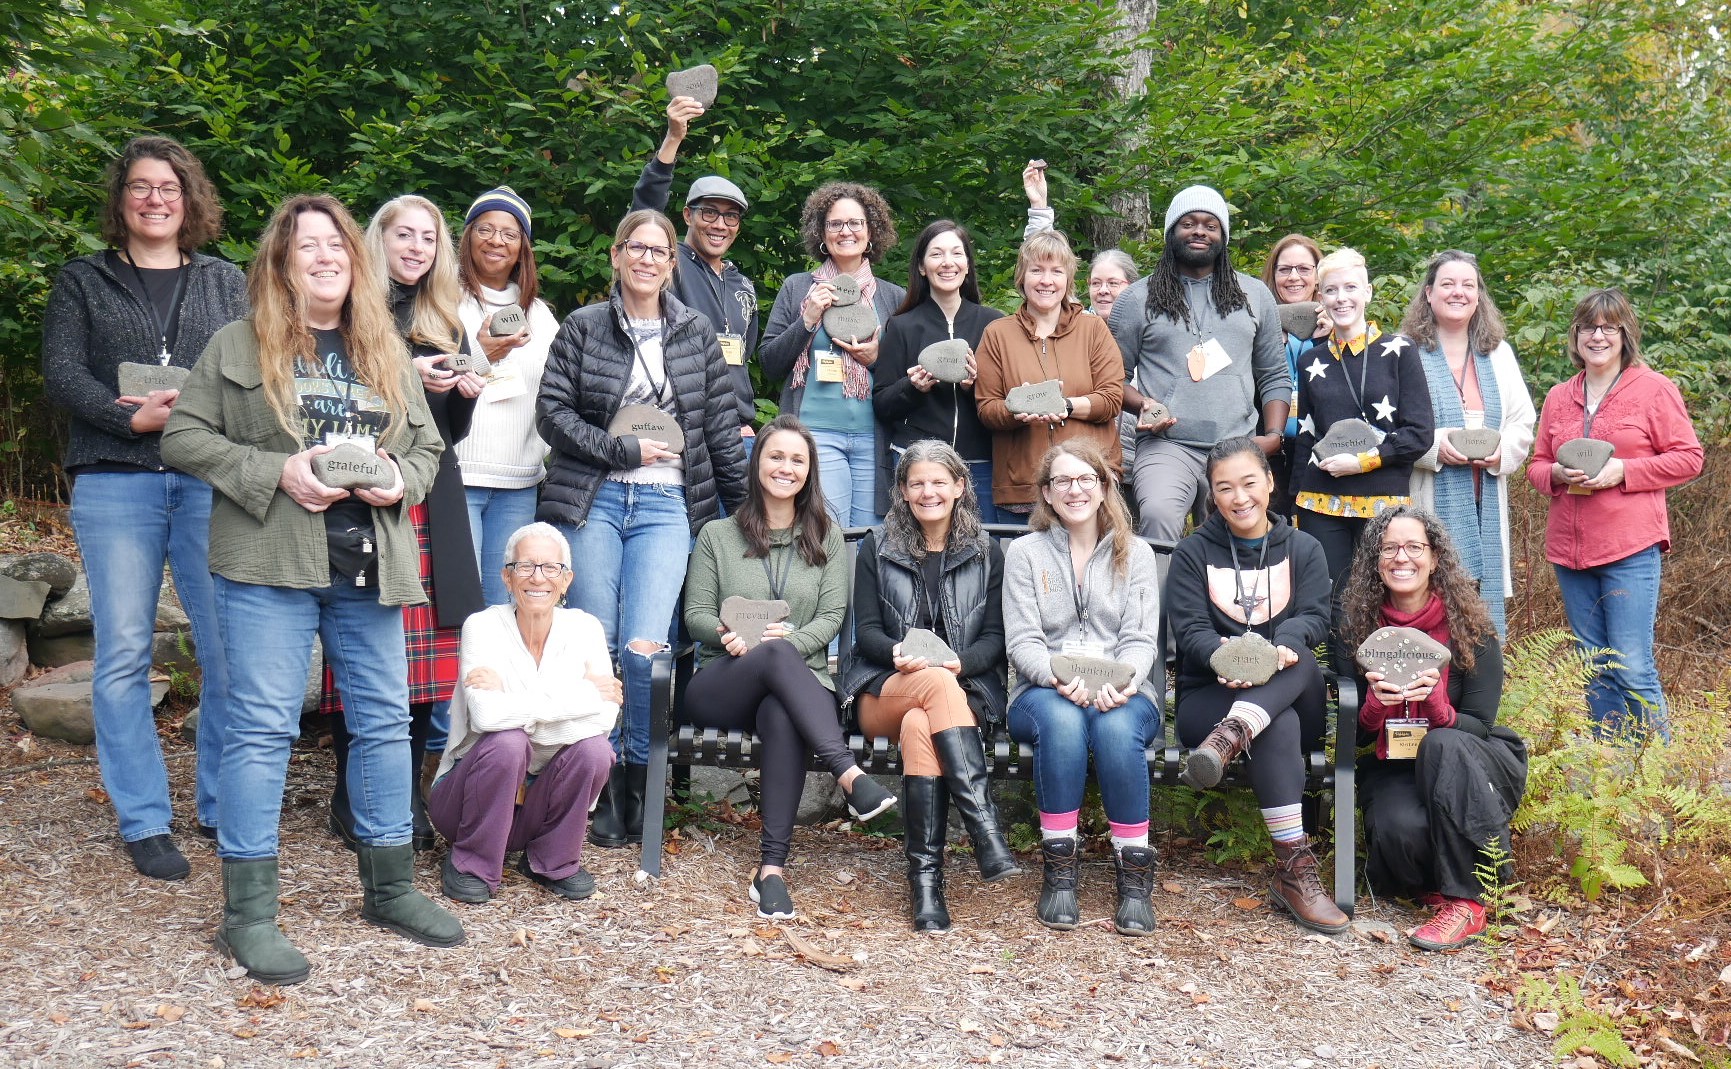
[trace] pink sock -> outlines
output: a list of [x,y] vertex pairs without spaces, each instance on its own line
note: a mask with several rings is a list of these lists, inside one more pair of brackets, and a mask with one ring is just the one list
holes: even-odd
[[1127,846],[1144,847],[1148,845],[1149,820],[1133,824],[1122,824],[1115,822],[1109,822],[1111,840],[1114,847],[1120,849]]
[[1049,813],[1041,810],[1039,817],[1043,840],[1064,839],[1078,839],[1079,810],[1063,813]]

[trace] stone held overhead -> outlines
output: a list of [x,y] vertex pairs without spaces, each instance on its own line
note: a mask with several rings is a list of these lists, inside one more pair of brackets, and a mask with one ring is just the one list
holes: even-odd
[[1210,658],[1210,666],[1219,677],[1231,681],[1240,681],[1258,685],[1268,682],[1279,669],[1279,656],[1277,646],[1255,631],[1230,638],[1217,648]]
[[685,436],[677,418],[655,406],[642,404],[632,404],[621,407],[609,423],[608,432],[616,437],[633,435],[638,438],[665,442],[670,452],[683,453],[685,446]]
[[1350,418],[1336,421],[1313,446],[1313,460],[1320,460],[1339,455],[1357,455],[1375,450],[1385,436],[1384,432],[1361,419]]
[[927,346],[920,351],[917,363],[939,381],[950,383],[961,383],[970,377],[968,362],[970,347],[964,339],[946,339]]
[[349,490],[361,488],[387,488],[395,482],[395,475],[389,462],[351,442],[343,442],[328,452],[311,457],[311,466],[314,476],[325,485],[333,488]]
[[1417,628],[1388,626],[1375,630],[1356,650],[1356,661],[1364,671],[1381,673],[1386,683],[1403,688],[1410,686],[1422,673],[1448,663],[1451,656],[1448,648]]
[[763,632],[769,624],[786,620],[791,608],[786,601],[778,599],[750,599],[735,595],[724,599],[719,608],[719,615],[724,625],[742,640],[748,648],[753,648],[763,642]]
[[1049,379],[1042,382],[1015,386],[1006,392],[1005,403],[1010,412],[1018,414],[1040,415],[1065,414],[1066,407],[1061,380]]
[[716,68],[709,64],[702,64],[690,68],[669,72],[666,78],[666,86],[670,97],[686,96],[697,100],[706,110],[714,104],[718,94],[719,76]]

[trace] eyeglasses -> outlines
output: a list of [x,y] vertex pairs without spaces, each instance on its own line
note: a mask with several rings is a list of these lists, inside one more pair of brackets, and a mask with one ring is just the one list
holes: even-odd
[[516,244],[521,239],[522,235],[520,231],[513,229],[497,229],[489,224],[479,224],[472,229],[476,237],[482,240],[491,240],[495,238],[507,244]]
[[616,250],[623,250],[629,258],[636,260],[647,260],[655,265],[670,262],[674,250],[667,246],[651,245],[633,240],[615,246]]
[[1276,277],[1308,277],[1314,274],[1316,268],[1312,265],[1277,265],[1275,271]]
[[1620,334],[1621,328],[1615,325],[1600,324],[1591,326],[1583,325],[1576,328],[1578,334],[1584,337],[1601,336],[1608,337]]
[[1061,493],[1066,493],[1074,487],[1086,491],[1090,491],[1096,488],[1100,483],[1100,477],[1092,472],[1077,476],[1053,476],[1048,481],[1049,486]]
[[1428,543],[1416,542],[1389,545],[1385,544],[1379,547],[1382,560],[1393,560],[1403,552],[1408,559],[1417,560],[1423,557],[1431,548]]
[[142,180],[127,182],[124,188],[133,199],[142,201],[148,199],[153,191],[157,193],[162,201],[171,202],[179,200],[183,193],[183,187],[176,183],[153,184]]
[[516,577],[523,579],[530,579],[538,573],[555,582],[571,570],[569,566],[560,562],[539,563],[526,561],[513,561],[506,564]]
[[736,227],[740,225],[742,218],[742,213],[738,211],[726,211],[700,205],[693,209],[695,216],[704,223],[712,224],[719,221],[728,227]]
[[853,219],[825,220],[825,230],[831,233],[840,233],[849,231],[856,232],[866,232],[868,225],[867,220],[860,218]]

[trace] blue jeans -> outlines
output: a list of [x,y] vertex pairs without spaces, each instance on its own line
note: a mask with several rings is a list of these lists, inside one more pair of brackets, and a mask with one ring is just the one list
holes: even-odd
[[468,486],[465,490],[470,525],[485,602],[489,605],[510,603],[511,598],[502,577],[505,550],[508,539],[518,529],[534,521],[539,488],[508,489]]
[[206,483],[180,472],[142,472],[83,474],[74,481],[71,515],[89,586],[96,645],[93,696],[96,744],[103,783],[117,814],[122,838],[128,842],[168,833],[172,816],[167,777],[150,698],[152,638],[165,558],[172,567],[175,587],[187,614],[202,675],[196,774],[196,810],[199,823],[217,825],[217,778],[229,708],[227,666],[208,567],[208,536],[212,491]]
[[1149,780],[1145,751],[1151,739],[1164,737],[1159,713],[1147,697],[1138,693],[1122,706],[1105,713],[1079,707],[1052,688],[1032,685],[1010,704],[1008,714],[1011,737],[1034,747],[1034,776],[1038,806],[1043,813],[1069,813],[1081,809],[1091,754],[1107,819],[1118,824],[1136,824],[1149,820]]
[[819,474],[828,512],[844,527],[864,527],[878,525],[883,519],[875,513],[875,497],[877,470],[876,432],[846,432],[812,429],[818,452],[815,469]]
[[1668,710],[1663,696],[1654,654],[1654,638],[1661,574],[1661,550],[1656,544],[1624,559],[1583,570],[1553,565],[1569,624],[1583,650],[1612,650],[1598,659],[1599,672],[1587,688],[1586,697],[1597,735],[1602,738],[1633,732],[1638,738],[1653,730],[1666,742],[1670,741]]
[[223,859],[252,860],[277,857],[280,813],[290,747],[296,736],[314,636],[318,635],[344,701],[344,715],[350,738],[347,780],[357,838],[368,846],[396,846],[411,842],[410,786],[411,782],[407,670],[401,607],[381,605],[376,591],[339,584],[317,589],[295,589],[242,583],[215,576],[216,601],[224,635],[231,649],[247,649],[246,671],[233,674],[231,711],[220,772],[218,853]]
[[995,506],[992,485],[992,463],[988,460],[967,462],[970,480],[973,484],[978,502],[981,521],[986,524],[1001,523],[1024,523],[1026,518],[1010,513],[1000,513]]
[[691,536],[683,485],[635,484],[604,480],[581,527],[558,525],[570,543],[577,571],[567,596],[570,604],[599,618],[614,659],[622,667],[625,698],[622,727],[613,732],[615,747],[631,765],[648,763],[651,654],[629,649],[634,640],[650,641],[658,651],[668,642],[689,559]]

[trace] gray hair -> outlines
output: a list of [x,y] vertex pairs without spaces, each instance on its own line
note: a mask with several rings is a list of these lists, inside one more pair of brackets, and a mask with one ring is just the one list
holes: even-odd
[[966,462],[954,448],[942,440],[924,439],[910,444],[902,453],[895,470],[896,493],[883,525],[883,544],[897,546],[915,560],[923,560],[927,556],[924,534],[900,490],[904,487],[914,465],[922,462],[936,464],[946,469],[964,490],[953,506],[947,545],[956,548],[972,544],[984,544],[985,538],[981,526],[977,494]]
[[569,567],[572,563],[572,556],[568,541],[558,529],[549,523],[537,521],[523,526],[511,534],[507,541],[504,554],[506,562],[515,560],[517,548],[524,540],[534,537],[544,538],[554,543],[558,548],[561,563]]
[[1140,276],[1137,266],[1129,254],[1119,249],[1108,249],[1097,252],[1090,262],[1089,271],[1090,277],[1095,269],[1102,267],[1110,267],[1117,268],[1129,282],[1135,282]]

